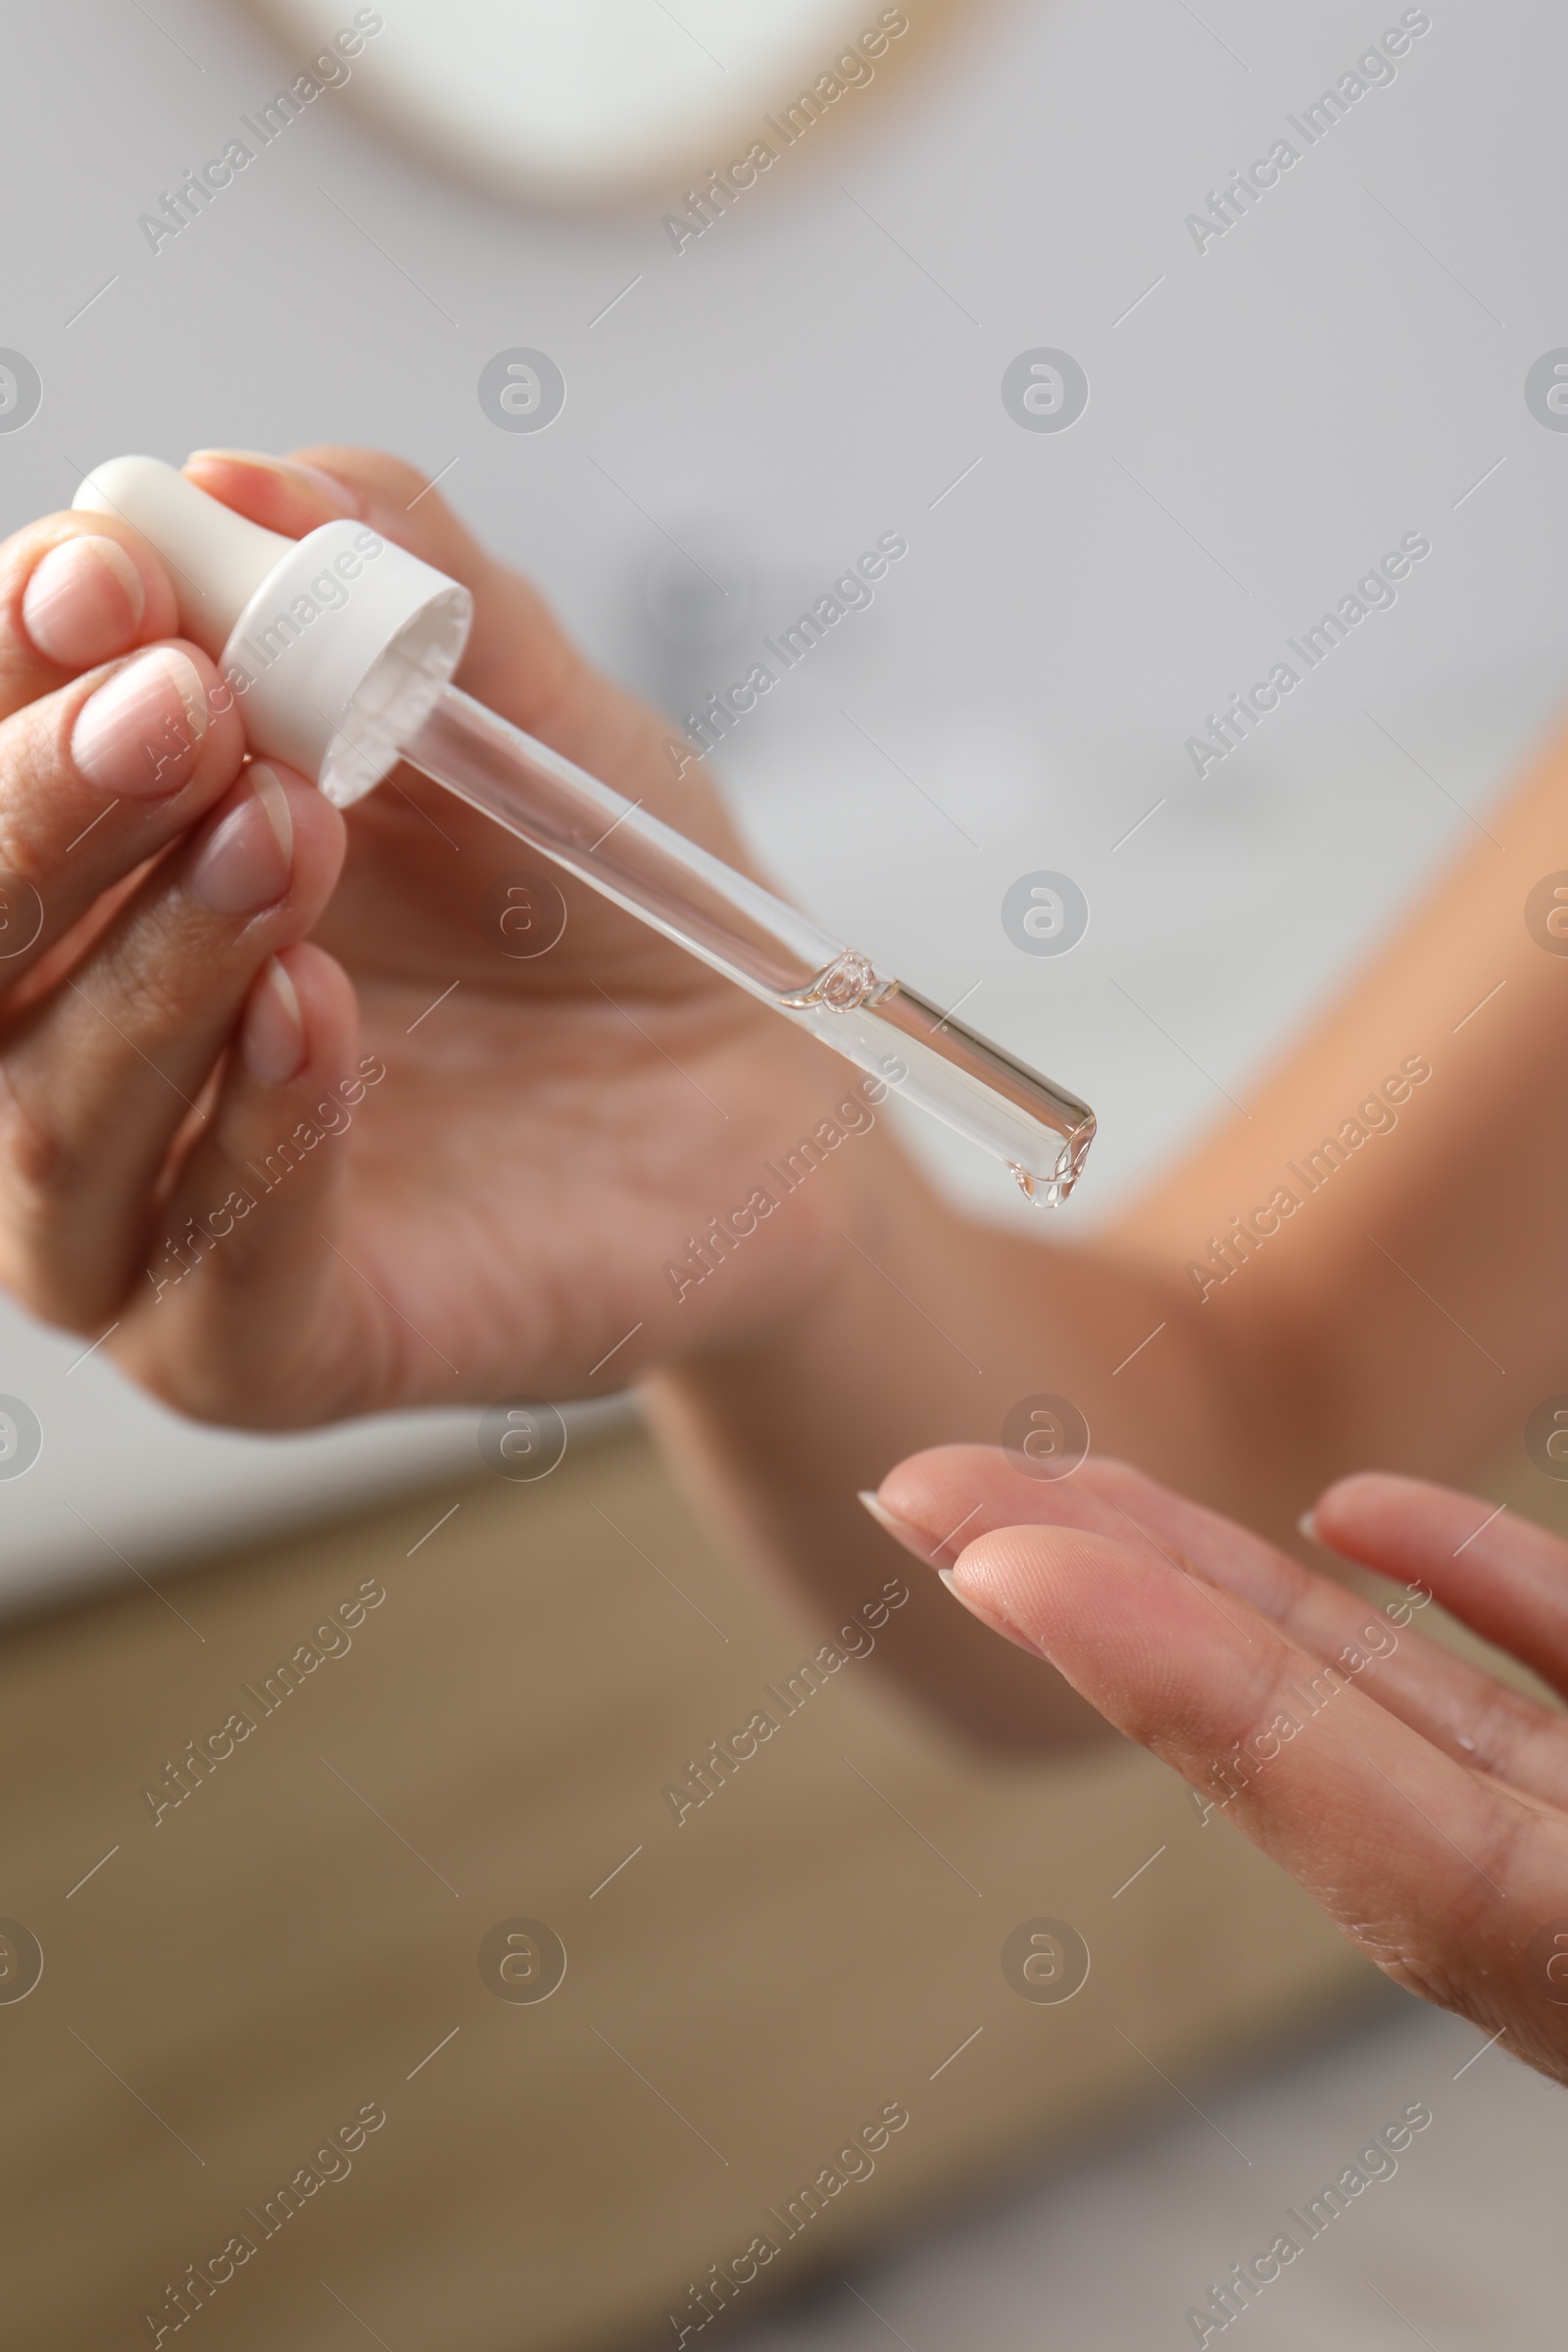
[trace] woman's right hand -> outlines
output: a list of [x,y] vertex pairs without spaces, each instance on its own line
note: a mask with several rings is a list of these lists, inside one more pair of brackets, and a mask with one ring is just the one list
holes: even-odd
[[[501,924],[509,878],[549,864],[404,767],[344,817],[291,769],[246,763],[240,712],[201,648],[179,639],[172,579],[157,551],[117,518],[70,511],[27,526],[0,548],[0,1279],[32,1312],[104,1343],[134,1376],[186,1413],[256,1426],[296,1426],[411,1402],[612,1390],[648,1364],[806,1314],[842,1248],[846,1190],[895,1163],[887,1136],[857,1134],[682,1294],[664,1268],[769,1180],[762,1172],[852,1097],[870,1121],[856,1073],[668,943],[562,875],[566,929],[546,954],[519,959]],[[286,536],[352,513],[473,589],[477,618],[460,681],[479,699],[735,863],[744,859],[699,766],[671,758],[667,726],[591,671],[524,582],[487,558],[416,472],[389,458],[334,447],[293,463],[206,452],[186,468],[206,491]]]

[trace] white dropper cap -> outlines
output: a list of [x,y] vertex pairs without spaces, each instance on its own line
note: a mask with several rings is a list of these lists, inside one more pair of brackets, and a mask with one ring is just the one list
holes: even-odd
[[140,533],[169,565],[184,633],[217,661],[226,688],[237,699],[252,753],[285,761],[315,779],[327,799],[346,807],[379,782],[427,713],[460,661],[472,617],[469,591],[360,522],[333,520],[295,542],[244,519],[159,460],[132,455],[94,467],[75,495],[74,508],[121,517]]

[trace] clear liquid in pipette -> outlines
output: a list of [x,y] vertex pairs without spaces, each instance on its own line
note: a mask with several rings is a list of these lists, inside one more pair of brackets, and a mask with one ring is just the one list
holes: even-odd
[[402,743],[402,756],[425,774],[897,1092],[1004,1162],[1030,1201],[1059,1206],[1073,1190],[1095,1133],[1094,1113],[1085,1104],[825,933],[810,918],[457,689],[446,685],[418,730]]
[[[881,975],[867,959],[848,950],[804,990],[774,997],[778,1008],[858,1066],[887,1078],[891,1069],[902,1068],[904,1076],[889,1081],[893,1091],[1004,1160],[1024,1196],[1035,1205],[1061,1206],[1074,1188],[1097,1129],[1093,1112],[897,980]],[[942,1039],[944,1051],[934,1052],[930,1039]]]

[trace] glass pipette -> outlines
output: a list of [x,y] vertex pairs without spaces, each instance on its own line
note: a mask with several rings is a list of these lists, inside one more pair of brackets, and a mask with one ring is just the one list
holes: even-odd
[[982,1148],[1003,1158],[1029,1199],[1059,1205],[1072,1190],[1096,1130],[1091,1109],[822,930],[809,918],[450,684],[444,685],[420,726],[399,746],[407,761],[598,891]]

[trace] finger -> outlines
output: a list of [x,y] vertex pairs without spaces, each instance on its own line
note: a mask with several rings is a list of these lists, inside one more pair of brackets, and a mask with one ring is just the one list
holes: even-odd
[[301,459],[241,450],[198,449],[188,456],[181,470],[203,491],[258,524],[290,539],[298,539],[331,520],[364,519],[364,504],[350,485]]
[[466,692],[624,793],[689,829],[696,824],[706,845],[739,861],[743,847],[710,799],[697,756],[662,715],[610,682],[589,664],[533,585],[481,548],[422,472],[388,455],[324,443],[277,460],[247,452],[194,452],[183,468],[197,485],[267,527],[295,537],[346,512],[356,512],[369,526],[470,588],[475,598],[474,623],[458,680]]
[[[1045,1479],[1026,1474],[1001,1447],[952,1444],[905,1458],[883,1481],[876,1494],[860,1497],[887,1531],[948,1580],[961,1551],[987,1534],[1032,1524],[1054,1525],[1119,1541],[1182,1570],[1191,1564],[1173,1550],[1167,1550],[1148,1528],[1148,1509],[1132,1511],[1101,1491],[1086,1463],[1071,1477]],[[1244,1623],[1243,1613],[1218,1580],[1197,1588],[1213,1611],[1235,1629]],[[1033,1651],[1036,1645],[1004,1617],[987,1620],[999,1634]],[[983,1601],[970,1599],[976,1614],[983,1613]]]
[[0,545],[0,719],[60,686],[68,676],[177,632],[177,605],[167,570],[145,541],[120,518],[67,511],[31,522]]
[[587,673],[587,664],[532,587],[489,557],[419,470],[390,456],[337,445],[323,445],[280,459],[240,451],[197,451],[182,469],[198,486],[262,525],[295,538],[348,513],[474,591],[477,609],[462,675],[466,688],[532,732],[540,732]]
[[267,963],[249,992],[237,1045],[206,1127],[145,1237],[143,1258],[111,1349],[135,1378],[182,1411],[204,1419],[270,1427],[306,1426],[393,1399],[399,1391],[400,1327],[373,1286],[354,1273],[352,1244],[328,1240],[339,1225],[360,1106],[385,1067],[360,1052],[358,1010],[352,985],[339,965],[316,946],[301,943]]
[[0,1109],[0,1276],[36,1313],[75,1325],[94,1321],[119,1295],[147,1213],[147,1200],[183,1126],[200,1115],[200,1098],[262,962],[310,928],[329,894],[343,855],[343,819],[300,775],[255,762],[188,842],[145,878],[74,971],[51,995],[15,1017],[0,1038],[5,1084]]
[[297,454],[306,462],[343,484],[357,500],[368,524],[471,589],[475,599],[474,624],[459,679],[466,692],[552,743],[564,723],[581,748],[557,743],[569,756],[589,765],[588,752],[609,756],[604,730],[593,724],[592,710],[607,696],[622,717],[634,710],[645,721],[652,716],[599,677],[559,624],[536,588],[483,550],[420,470],[387,455],[323,444]]
[[934,1566],[951,1565],[959,1547],[989,1530],[1018,1522],[1063,1524],[1151,1547],[1174,1566],[1196,1569],[1210,1588],[1210,1607],[1237,1622],[1232,1594],[1262,1613],[1329,1674],[1324,1689],[1347,1677],[1445,1752],[1550,1804],[1568,1804],[1568,1728],[1559,1716],[1410,1629],[1415,1602],[1409,1594],[1382,1609],[1301,1565],[1250,1531],[1171,1492],[1126,1464],[1093,1457],[1069,1480],[1029,1479],[997,1447],[937,1448],[899,1465],[880,1490],[879,1502],[919,1531],[913,1548],[954,1529],[931,1552]]
[[[182,470],[200,489],[264,527],[296,539],[331,520],[354,516],[468,586],[475,596],[475,624],[460,677],[481,700],[494,698],[494,664],[474,659],[502,627],[513,632],[512,665],[523,673],[548,672],[556,646],[548,638],[542,656],[527,631],[538,626],[543,607],[518,610],[518,582],[491,563],[433,492],[417,504],[422,477],[394,460],[356,450],[329,449],[315,453],[338,466],[338,478],[308,459],[235,450],[199,450],[188,456]],[[496,827],[401,763],[355,812],[353,854],[330,927],[331,944],[354,956],[384,941],[389,923],[408,939],[428,941],[445,890],[462,898],[457,937],[439,943],[447,963],[460,946],[474,954],[479,936],[473,913],[495,863]],[[411,879],[420,898],[417,920],[411,924],[396,896],[411,885],[406,853],[412,837],[422,853],[443,845],[461,860],[451,873],[432,875],[426,863]],[[519,718],[517,709],[493,701],[492,706]]]
[[1526,1943],[1540,1923],[1562,1911],[1568,1879],[1568,1825],[1444,1756],[1350,1683],[1320,1704],[1302,1690],[1306,1656],[1264,1617],[1238,1600],[1233,1624],[1209,1609],[1200,1583],[1145,1547],[1067,1528],[1020,1527],[987,1535],[962,1552],[951,1576],[957,1596],[1011,1627],[1115,1725],[1167,1762],[1305,1886],[1337,1923],[1396,1982],[1493,2030],[1507,2027],[1536,2062],[1560,2068],[1568,2054],[1559,2017],[1530,2016],[1523,1990]]
[[1362,1474],[1336,1483],[1319,1499],[1308,1519],[1314,1538],[1329,1548],[1388,1576],[1428,1588],[1442,1604],[1473,1630],[1532,1668],[1554,1689],[1568,1695],[1568,1546],[1543,1529],[1465,1494],[1407,1478],[1384,1474]]
[[0,869],[8,876],[10,922],[0,948],[0,985],[12,987],[72,931],[104,893],[161,852],[229,787],[243,758],[243,734],[230,697],[224,702],[215,667],[197,647],[179,642],[158,644],[111,670],[96,669],[0,722]]

